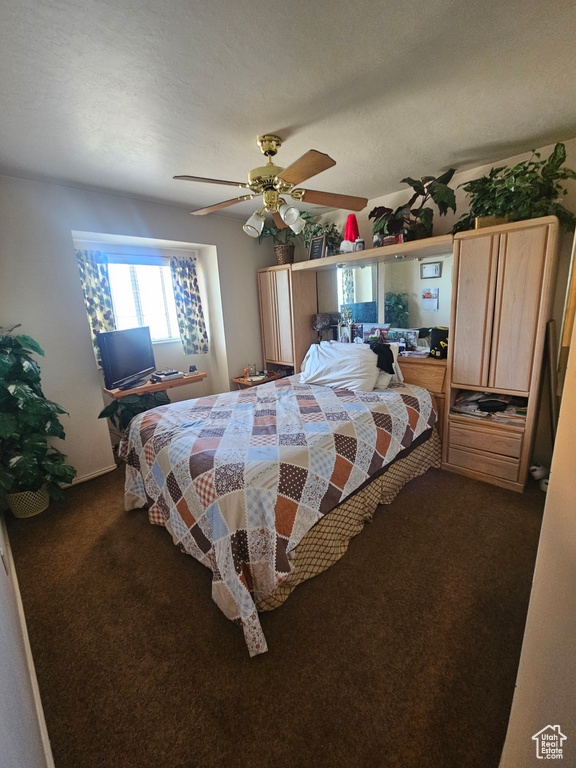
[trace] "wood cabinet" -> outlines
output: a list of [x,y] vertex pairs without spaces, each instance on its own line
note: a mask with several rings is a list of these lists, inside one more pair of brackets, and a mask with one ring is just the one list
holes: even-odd
[[311,328],[312,315],[316,313],[317,304],[316,287],[316,276],[314,272],[294,273],[291,264],[258,270],[258,283],[264,364],[268,367],[278,365],[292,368],[299,373],[302,360],[311,344],[316,340],[316,332]]
[[451,413],[449,406],[445,415],[443,457],[444,467],[516,490],[522,490],[526,481],[533,439],[540,387],[546,324],[550,316],[559,224],[554,216],[455,235],[454,285],[452,303],[451,336],[448,364],[448,405],[453,403],[459,390],[474,390],[519,396],[527,399],[527,414],[525,422],[510,424],[487,422]]

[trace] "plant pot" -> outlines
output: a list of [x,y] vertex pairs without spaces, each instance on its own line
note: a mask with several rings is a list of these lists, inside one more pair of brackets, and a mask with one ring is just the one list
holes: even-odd
[[7,494],[7,501],[10,508],[15,517],[20,518],[27,518],[38,514],[45,510],[49,504],[49,496],[46,487],[44,486],[37,491],[20,492],[11,494]]
[[508,221],[508,216],[507,214],[503,216],[495,216],[495,215],[480,217],[475,217],[475,229],[506,224]]
[[424,239],[429,237],[433,234],[429,229],[422,224],[419,223],[408,227],[402,231],[403,237],[404,242],[414,241],[420,239]]
[[288,245],[275,245],[274,248],[278,265],[286,264],[294,263],[294,255],[295,247],[292,243]]

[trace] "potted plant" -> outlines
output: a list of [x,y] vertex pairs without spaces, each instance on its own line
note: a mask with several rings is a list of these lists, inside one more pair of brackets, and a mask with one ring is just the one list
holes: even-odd
[[170,399],[165,391],[156,392],[141,394],[132,394],[120,399],[115,399],[99,413],[98,418],[109,418],[122,436],[126,432],[131,421],[138,414],[156,407],[170,403]]
[[437,205],[440,215],[446,215],[449,209],[456,211],[455,191],[448,185],[456,169],[450,169],[438,177],[427,176],[417,179],[406,177],[401,181],[413,187],[414,193],[408,202],[394,209],[382,206],[375,207],[369,214],[369,219],[373,219],[373,235],[394,236],[397,240],[401,234],[405,240],[413,240],[432,236],[434,213],[433,209],[426,205],[430,200]]
[[12,333],[19,325],[8,329],[0,328],[0,496],[6,495],[10,507],[16,517],[27,517],[43,511],[48,505],[50,496],[57,499],[64,498],[60,483],[70,483],[76,475],[76,469],[64,463],[65,457],[58,449],[48,443],[49,436],[64,439],[65,433],[58,416],[67,412],[59,405],[47,399],[43,393],[40,382],[40,367],[30,354],[44,355],[42,348],[29,336]]
[[562,167],[566,159],[565,144],[558,143],[548,158],[541,161],[541,154],[534,151],[529,159],[521,162],[511,168],[504,166],[490,169],[489,174],[460,185],[465,191],[470,199],[470,211],[463,215],[453,228],[453,233],[467,230],[483,225],[476,220],[485,217],[497,217],[509,221],[518,221],[550,215],[555,215],[566,230],[573,231],[576,225],[576,215],[564,207],[559,200],[568,192],[560,182],[569,179],[576,179],[576,171]]
[[295,232],[289,227],[281,229],[276,226],[274,222],[264,226],[261,233],[257,239],[260,244],[264,238],[272,237],[275,252],[278,264],[286,264],[293,263],[294,259],[294,253],[295,247],[293,241],[297,236]]

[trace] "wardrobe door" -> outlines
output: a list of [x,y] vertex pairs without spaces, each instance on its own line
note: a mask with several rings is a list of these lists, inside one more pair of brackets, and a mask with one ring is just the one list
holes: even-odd
[[277,328],[275,298],[276,291],[275,286],[274,272],[258,272],[258,282],[260,305],[261,328],[264,357],[265,361],[279,361],[276,328]]
[[492,357],[490,369],[489,387],[528,393],[534,364],[534,347],[540,308],[548,229],[546,225],[515,230],[501,235],[495,308]]
[[279,357],[278,358],[279,362],[293,364],[294,360],[293,351],[293,334],[292,311],[290,268],[276,270],[272,273],[275,279],[275,300],[277,311],[277,345]]
[[455,317],[452,342],[453,346],[452,385],[488,386],[491,341],[498,254],[498,235],[477,236],[459,240],[457,247],[458,276],[457,280]]

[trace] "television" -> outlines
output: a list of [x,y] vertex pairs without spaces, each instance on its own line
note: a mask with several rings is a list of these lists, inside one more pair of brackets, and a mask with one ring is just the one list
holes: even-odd
[[98,333],[97,340],[100,351],[105,380],[106,389],[128,388],[156,370],[154,355],[149,326]]

